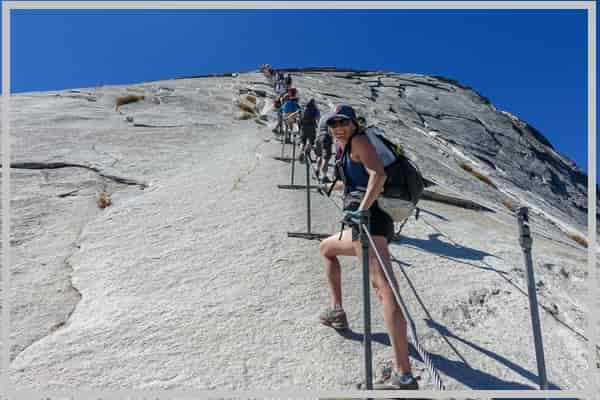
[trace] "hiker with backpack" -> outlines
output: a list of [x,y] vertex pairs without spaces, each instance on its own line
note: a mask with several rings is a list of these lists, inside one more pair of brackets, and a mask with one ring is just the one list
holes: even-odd
[[286,92],[287,89],[285,87],[282,81],[277,81],[275,84],[275,91],[278,96],[283,96]]
[[316,139],[316,130],[320,116],[320,112],[313,98],[307,104],[302,114],[301,125],[301,141],[303,148],[300,157],[300,162],[303,163],[305,153],[310,151]]
[[297,91],[294,87],[287,90],[287,99],[282,107],[282,117],[286,127],[286,132],[288,136],[285,140],[288,141],[289,139],[289,134],[292,132],[294,124],[300,125],[300,120],[299,116],[300,112],[300,107],[298,103]]
[[332,156],[332,151],[333,139],[327,126],[328,114],[320,118],[317,137],[315,143],[315,152],[317,156],[316,162],[317,166],[317,177],[322,184],[329,183],[331,182],[328,176],[329,162]]
[[[372,248],[369,249],[369,270],[370,280],[379,301],[382,305],[385,324],[390,337],[393,353],[393,369],[389,383],[399,389],[412,390],[418,389],[418,383],[412,374],[409,358],[407,334],[407,321],[395,299],[393,291],[382,268],[386,268],[390,276],[394,276],[391,266],[391,260],[388,245],[394,234],[393,219],[379,207],[378,198],[383,190],[387,177],[384,163],[364,131],[360,130],[354,109],[347,105],[340,105],[328,116],[326,122],[331,134],[343,149],[340,165],[340,174],[344,179],[343,185],[331,184],[344,191],[344,221],[353,221],[360,220],[362,213],[369,210],[369,224],[368,229],[373,239],[377,251],[381,256],[385,265],[381,267]],[[335,234],[322,241],[320,247],[320,253],[325,265],[330,295],[330,306],[320,316],[321,323],[337,330],[347,329],[348,325],[347,317],[342,305],[341,278],[341,267],[337,256],[357,256],[360,260],[362,252],[358,226],[352,222],[352,227],[342,231],[341,235]],[[393,284],[398,291],[397,281],[393,280]]]
[[277,134],[279,134],[283,122],[282,113],[282,109],[283,97],[278,96],[273,102],[273,107],[274,109],[277,113],[277,123],[273,130],[272,131]]
[[288,89],[292,87],[292,78],[290,73],[288,73],[288,74],[285,78],[284,83],[285,81],[285,85]]

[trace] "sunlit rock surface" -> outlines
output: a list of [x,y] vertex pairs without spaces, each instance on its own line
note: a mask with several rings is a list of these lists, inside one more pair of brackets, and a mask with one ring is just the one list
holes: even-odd
[[[288,238],[286,233],[306,231],[306,193],[276,189],[276,184],[290,182],[290,165],[273,159],[282,149],[271,132],[276,117],[270,107],[274,92],[262,74],[248,73],[71,90],[13,95],[11,102],[12,175],[11,220],[11,382],[19,388],[52,389],[352,389],[362,378],[362,294],[359,262],[342,258],[344,303],[353,329],[344,337],[318,324],[318,313],[329,303],[326,282],[317,242]],[[322,111],[338,103],[350,103],[372,124],[403,145],[427,178],[437,184],[428,189],[438,194],[473,201],[490,211],[467,209],[433,201],[421,201],[420,219],[411,218],[390,248],[397,262],[393,266],[422,343],[449,389],[537,389],[537,375],[522,253],[518,243],[516,217],[506,206],[527,205],[531,210],[534,261],[548,371],[552,388],[579,389],[586,387],[588,342],[584,315],[588,289],[586,249],[572,238],[586,236],[587,178],[573,163],[553,149],[543,135],[513,115],[496,109],[487,99],[451,80],[415,74],[308,69],[291,71],[303,105],[313,97]],[[314,192],[311,196],[312,232],[339,232],[339,197],[327,199]],[[391,350],[377,300],[373,298],[374,360],[378,377],[391,361]],[[434,389],[431,376],[413,349],[413,365],[424,389]],[[128,94],[145,95],[144,100],[115,108],[115,99]],[[305,182],[304,165],[296,164],[296,182]],[[108,208],[97,207],[101,194],[111,199]],[[254,110],[240,111],[241,102]],[[246,95],[256,95],[249,105]]]

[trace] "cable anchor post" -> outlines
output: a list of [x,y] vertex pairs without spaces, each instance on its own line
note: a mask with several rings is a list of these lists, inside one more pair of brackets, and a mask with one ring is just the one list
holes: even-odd
[[364,352],[364,362],[365,384],[366,390],[373,390],[372,352],[371,316],[370,303],[370,289],[369,266],[369,240],[367,231],[369,224],[370,214],[368,210],[361,211],[359,223],[361,248],[363,268],[363,309],[364,331],[364,338],[363,342]]
[[519,242],[524,255],[528,293],[534,340],[539,381],[540,390],[548,390],[548,384],[545,363],[540,321],[534,274],[532,255],[532,239],[530,231],[528,209],[527,207],[520,207],[517,213],[519,232]]

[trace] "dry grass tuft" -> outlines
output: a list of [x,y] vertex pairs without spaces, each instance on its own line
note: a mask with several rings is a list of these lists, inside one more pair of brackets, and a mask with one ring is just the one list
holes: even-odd
[[254,119],[256,115],[252,114],[245,112],[244,112],[240,114],[238,118],[240,120],[247,120]]
[[238,106],[241,110],[247,113],[255,114],[255,110],[251,107],[243,103],[240,103]]
[[460,165],[462,169],[468,172],[472,175],[474,176],[481,181],[496,189],[498,189],[496,185],[492,182],[490,178],[474,170],[472,166],[466,163],[462,162]]
[[462,169],[468,172],[472,172],[474,171],[472,167],[468,164],[464,162],[463,161],[460,165]]
[[132,103],[139,101],[145,100],[145,96],[141,95],[127,95],[125,96],[117,97],[115,101],[116,105],[116,109],[117,111],[120,106],[127,104]]
[[588,247],[588,243],[586,239],[576,234],[567,234],[568,237],[576,242],[582,246],[586,248]]
[[110,195],[105,192],[102,192],[99,196],[97,200],[97,204],[99,208],[103,209],[111,205],[112,203],[110,196]]
[[502,203],[507,209],[513,212],[516,212],[516,205],[509,200],[503,200]]

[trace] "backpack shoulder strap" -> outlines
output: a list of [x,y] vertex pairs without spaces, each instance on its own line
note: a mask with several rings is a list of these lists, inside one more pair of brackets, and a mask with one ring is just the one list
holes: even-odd
[[356,136],[360,135],[364,135],[365,133],[364,131],[361,131],[357,132],[350,137],[347,144],[346,145],[342,154],[342,159],[346,153],[349,154],[350,154],[351,150],[351,145],[352,141]]
[[345,157],[349,157],[351,152],[351,145],[352,141],[356,136],[361,135],[366,133],[363,131],[359,131],[354,134],[349,138],[348,142],[345,146],[339,161],[336,164],[337,167],[339,171],[339,174],[346,188],[348,185],[347,178],[344,174],[343,169],[343,165]]

